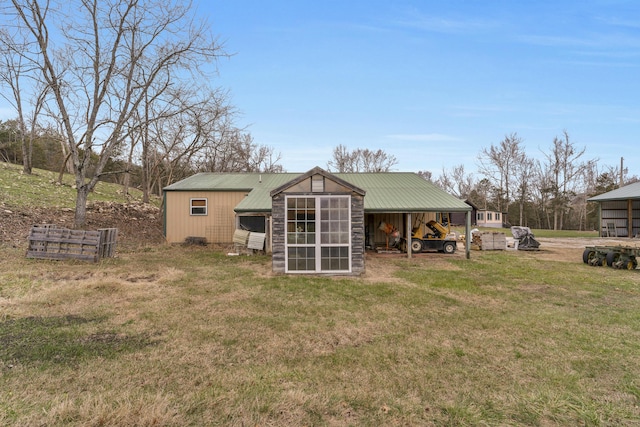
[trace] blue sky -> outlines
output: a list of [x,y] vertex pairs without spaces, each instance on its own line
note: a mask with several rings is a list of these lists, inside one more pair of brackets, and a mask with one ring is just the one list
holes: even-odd
[[[634,0],[466,0],[193,0],[200,16],[211,23],[212,29],[233,56],[219,60],[219,76],[211,84],[230,90],[231,100],[240,113],[236,124],[246,126],[257,144],[270,146],[282,155],[281,163],[288,172],[304,172],[315,166],[326,167],[335,147],[381,149],[398,158],[394,171],[431,171],[435,177],[462,163],[468,172],[477,172],[479,152],[514,132],[522,138],[528,154],[542,161],[554,138],[566,129],[577,148],[587,148],[583,160],[598,158],[600,167],[618,166],[623,156],[630,175],[640,176],[640,1]],[[0,120],[16,115],[0,99]]]
[[337,144],[354,148],[382,149],[399,160],[394,170],[403,171],[429,170],[437,177],[445,169],[464,163],[467,172],[476,172],[479,152],[515,132],[523,139],[528,155],[542,159],[555,138],[566,129],[578,148],[586,147],[585,160],[598,157],[600,166],[618,166],[622,156],[631,175],[640,175],[640,1],[529,1],[493,0],[480,1],[344,0],[287,1],[277,0],[197,0],[196,7],[212,23],[213,29],[233,57],[220,61],[218,84],[231,91],[232,103],[242,112],[237,124],[247,126],[256,143],[271,146],[282,155],[281,163],[289,172],[305,171],[315,166],[326,167]]

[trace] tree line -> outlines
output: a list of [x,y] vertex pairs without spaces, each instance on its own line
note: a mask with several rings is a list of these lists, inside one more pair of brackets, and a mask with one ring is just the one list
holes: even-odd
[[[508,224],[553,230],[572,229],[582,230],[598,229],[597,204],[587,202],[588,198],[639,180],[636,176],[629,177],[626,167],[612,165],[600,166],[597,158],[586,158],[586,148],[580,148],[571,138],[567,130],[555,137],[548,148],[542,152],[542,159],[536,159],[527,152],[522,139],[515,133],[507,135],[498,143],[482,149],[478,155],[478,177],[466,170],[462,164],[444,171],[433,182],[448,192],[471,202],[480,209],[487,209],[506,213]],[[423,172],[424,177],[431,180],[431,173]]]
[[[556,230],[567,229],[598,229],[598,215],[596,203],[587,203],[588,198],[639,180],[636,176],[629,177],[624,166],[600,166],[598,160],[585,158],[587,149],[578,147],[566,129],[560,136],[556,136],[548,148],[543,151],[542,160],[536,159],[527,152],[523,140],[515,133],[507,134],[501,142],[481,149],[477,157],[478,176],[466,170],[464,165],[457,165],[448,170],[444,169],[436,179],[431,171],[417,171],[419,175],[451,194],[471,203],[480,209],[502,212],[506,219],[505,226],[514,225]],[[349,150],[343,144],[334,148],[331,159],[327,164],[328,170],[336,172],[389,172],[398,163],[396,157],[382,150],[357,149]]]

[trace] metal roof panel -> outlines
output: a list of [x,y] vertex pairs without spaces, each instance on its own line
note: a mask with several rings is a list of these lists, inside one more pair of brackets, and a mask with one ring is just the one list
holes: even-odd
[[[366,191],[365,201],[365,211],[378,212],[465,211],[470,211],[471,207],[463,201],[451,195],[414,173],[406,172],[388,172],[384,173],[336,173],[332,175]],[[169,186],[164,191],[200,191],[204,190],[219,191],[248,191],[248,195],[234,208],[238,212],[269,212],[271,208],[271,191],[300,176],[300,173],[199,173]]]
[[598,195],[588,199],[588,201],[608,201],[619,200],[640,199],[640,182],[636,182],[608,192]]

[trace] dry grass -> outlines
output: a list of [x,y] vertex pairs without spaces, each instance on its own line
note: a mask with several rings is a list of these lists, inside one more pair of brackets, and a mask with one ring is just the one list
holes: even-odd
[[558,262],[543,253],[474,253],[470,261],[460,256],[430,255],[409,260],[386,257],[368,257],[365,277],[292,277],[271,275],[269,257],[226,257],[207,248],[157,246],[138,253],[123,253],[97,264],[27,260],[21,250],[0,247],[0,425],[116,425],[121,426],[244,425],[640,425],[640,273],[588,267],[580,262]]

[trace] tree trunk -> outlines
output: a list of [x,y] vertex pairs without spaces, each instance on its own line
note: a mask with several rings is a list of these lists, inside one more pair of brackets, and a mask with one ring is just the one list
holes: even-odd
[[[142,177],[143,203],[149,203],[150,197],[150,184],[149,169],[148,160],[144,161],[143,159],[142,172]],[[143,149],[143,153],[147,151]],[[145,153],[142,157],[145,158]]]
[[133,164],[133,154],[135,145],[132,139],[132,141],[127,161],[127,169],[125,172],[123,182],[123,193],[125,197],[129,195],[129,192],[131,171]]
[[[23,123],[21,125],[21,139],[23,162],[23,173],[28,175],[32,175],[32,162],[33,142],[32,144],[33,136],[33,131],[29,133],[28,139],[25,134],[26,128]],[[22,112],[19,113],[22,114]]]
[[32,150],[30,149],[31,143],[30,138],[28,143],[23,134],[22,139],[22,145],[23,167],[23,173],[30,175],[32,174]]
[[85,226],[86,222],[86,208],[89,191],[89,187],[85,184],[77,187],[76,205],[74,223],[74,229],[81,229]]
[[66,156],[64,160],[61,165],[58,178],[58,182],[61,186],[63,183],[63,179],[65,171],[65,169],[69,169],[67,167],[71,153],[70,151]]
[[522,226],[523,226],[524,208],[524,203],[521,199],[519,206],[519,225]]
[[123,188],[123,194],[125,197],[129,195],[130,179],[130,173],[131,163],[128,163],[128,166],[126,171],[125,171],[122,184]]

